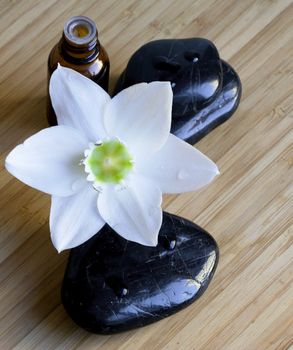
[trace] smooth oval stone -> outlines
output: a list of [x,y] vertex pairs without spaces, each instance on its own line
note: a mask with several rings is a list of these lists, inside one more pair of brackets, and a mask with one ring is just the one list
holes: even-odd
[[214,44],[208,40],[200,38],[193,38],[189,39],[175,39],[159,40],[147,43],[137,50],[130,59],[124,71],[117,82],[114,94],[134,84],[143,82],[162,81],[170,81],[173,92],[172,125],[171,132],[186,141],[193,144],[231,116],[237,108],[241,95],[241,82],[236,72],[226,63],[221,60]]
[[91,332],[106,334],[124,331],[149,324],[171,315],[193,302],[205,291],[215,271],[218,260],[218,248],[216,242],[206,231],[189,221],[171,214],[165,213],[157,247],[147,247],[125,240],[117,234],[107,225],[91,239],[82,245],[72,249],[62,285],[62,302],[70,317],[80,326]]
[[172,119],[172,124],[171,131],[173,134],[191,144],[195,143],[215,128],[230,118],[239,105],[241,94],[241,83],[239,77],[230,65],[222,60],[223,78],[223,82],[221,91],[209,105],[199,110],[192,116],[181,115],[181,117],[173,116]]

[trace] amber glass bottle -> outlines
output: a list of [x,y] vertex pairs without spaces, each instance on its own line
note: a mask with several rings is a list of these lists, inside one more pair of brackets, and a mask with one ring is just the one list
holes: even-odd
[[[91,79],[107,91],[108,90],[109,74],[110,63],[107,53],[98,40],[98,34],[95,23],[87,17],[81,16],[76,16],[71,18],[65,23],[62,37],[50,53],[48,60],[48,87],[51,75],[57,67],[59,62],[62,66],[71,68]],[[52,107],[50,97],[48,92],[47,107],[47,118],[50,125],[56,125],[57,123],[56,116]]]

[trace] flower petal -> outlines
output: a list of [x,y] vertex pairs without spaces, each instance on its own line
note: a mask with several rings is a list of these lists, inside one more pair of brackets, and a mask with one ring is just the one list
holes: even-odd
[[166,141],[171,128],[172,90],[169,82],[153,82],[151,83],[142,83],[134,85],[122,91],[113,98],[106,108],[105,117],[105,126],[107,131],[110,135],[118,138],[126,144],[134,155],[142,153],[144,154],[154,152],[160,149]]
[[215,163],[199,151],[190,145],[170,133],[168,140],[161,150],[149,157],[141,160],[136,165],[138,171],[155,182],[161,189],[163,193],[178,193],[196,190],[212,181],[215,176],[219,174],[219,171]]
[[141,177],[134,177],[131,182],[128,188],[117,190],[114,186],[105,188],[98,198],[98,208],[101,215],[106,222],[120,235],[126,239],[132,241],[148,246],[156,246],[159,232],[162,222],[162,212],[161,207],[162,195],[160,190],[150,181]]
[[23,143],[14,148],[7,157],[5,163],[6,168],[10,173],[23,182],[28,185],[46,193],[61,196],[65,196],[72,195],[86,185],[86,179],[83,168],[78,164],[83,157],[83,152],[88,145],[87,140],[74,129],[66,126],[55,126],[41,131],[30,137]]
[[53,107],[57,116],[58,124],[71,126],[83,132],[89,141],[95,142],[106,137],[103,121],[104,110],[107,102],[110,102],[110,96],[99,86],[88,78],[71,69],[59,66],[53,73],[50,82],[49,90]]
[[75,247],[83,243],[89,239],[99,231],[103,227],[105,223],[99,214],[96,203],[97,203],[98,194],[91,186],[87,186],[80,192],[68,197],[61,197],[53,196],[51,204],[50,221],[51,238],[54,245],[58,252]]

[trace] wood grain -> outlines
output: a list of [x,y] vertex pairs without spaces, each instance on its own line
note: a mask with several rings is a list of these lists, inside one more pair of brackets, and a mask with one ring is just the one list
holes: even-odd
[[[176,349],[191,350],[284,350],[293,347],[292,228],[292,188],[293,44],[293,6],[291,0],[245,0],[241,1],[187,0],[97,0],[77,1],[0,0],[0,148],[1,165],[0,176],[0,349],[43,349],[170,350]],[[75,326],[67,316],[60,303],[59,291],[68,253],[57,254],[50,242],[48,225],[49,197],[25,186],[9,175],[3,168],[3,162],[9,150],[35,132],[45,127],[46,61],[49,51],[59,38],[65,20],[70,16],[79,14],[88,15],[96,21],[102,42],[108,50],[111,60],[111,88],[133,51],[149,40],[163,38],[205,37],[214,41],[222,57],[233,65],[243,81],[243,96],[239,109],[230,120],[200,141],[197,146],[218,164],[222,174],[212,185],[198,192],[165,197],[164,208],[192,220],[213,234],[220,246],[221,258],[215,277],[206,293],[190,307],[169,318],[144,328],[112,336],[92,335]]]

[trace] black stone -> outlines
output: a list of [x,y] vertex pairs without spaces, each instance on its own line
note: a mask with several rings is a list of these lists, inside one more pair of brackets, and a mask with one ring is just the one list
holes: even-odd
[[107,334],[123,331],[153,323],[178,311],[196,300],[206,289],[215,271],[218,260],[218,248],[214,239],[204,230],[191,222],[164,212],[163,224],[159,236],[159,242],[157,247],[147,247],[126,240],[116,234],[113,230],[106,226],[94,237],[82,245],[72,249],[63,282],[62,291],[62,302],[70,317],[80,326],[91,332]]
[[147,43],[137,50],[130,59],[126,68],[117,82],[114,94],[131,85],[143,82],[162,81],[170,81],[173,91],[172,128],[170,132],[192,144],[196,142],[220,124],[227,120],[237,108],[241,97],[241,83],[237,74],[230,65],[220,59],[217,49],[212,42],[201,38],[192,38],[190,39],[175,39],[159,40]]

